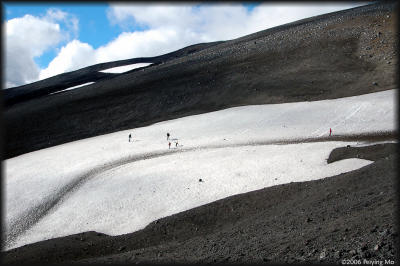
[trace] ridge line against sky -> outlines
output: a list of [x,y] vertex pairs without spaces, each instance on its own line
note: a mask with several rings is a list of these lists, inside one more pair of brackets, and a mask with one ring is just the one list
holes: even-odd
[[19,86],[56,75],[99,63],[138,57],[147,57],[161,55],[197,43],[227,40],[236,38],[269,28],[313,16],[351,8],[368,4],[368,2],[333,2],[325,3],[319,2],[301,3],[274,2],[234,3],[223,2],[211,3],[136,3],[49,3],[3,2],[3,14],[5,61],[5,88]]

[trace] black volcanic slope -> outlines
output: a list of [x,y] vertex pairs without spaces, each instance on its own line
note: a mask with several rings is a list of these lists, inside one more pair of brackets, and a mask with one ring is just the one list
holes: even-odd
[[375,162],[360,169],[328,178],[313,181],[289,183],[229,197],[186,211],[154,221],[142,230],[133,233],[117,236],[110,236],[94,232],[87,232],[43,241],[23,246],[3,253],[3,262],[7,264],[62,263],[69,265],[74,262],[85,263],[135,263],[139,262],[162,263],[199,263],[290,262],[327,262],[340,264],[343,259],[362,260],[387,260],[398,261],[398,229],[395,222],[398,199],[395,188],[397,184],[396,178],[397,144],[390,143],[356,148],[346,147],[333,150],[330,157],[331,162],[354,157],[367,158]]
[[[396,88],[395,71],[396,59],[396,7],[394,3],[380,3],[310,18],[270,29],[229,41],[198,45],[162,57],[146,59],[142,58],[93,66],[13,89],[6,95],[8,100],[4,111],[5,139],[5,157],[9,158],[32,151],[88,137],[151,124],[160,121],[242,105],[304,101],[337,98]],[[100,69],[145,61],[157,64],[120,75],[104,75],[95,72]],[[51,95],[46,94],[66,87],[94,80],[98,82],[81,88]]]
[[[134,58],[132,59],[122,60],[98,64],[74,71],[62,74],[43,80],[17,87],[8,89],[4,91],[5,103],[8,106],[31,99],[42,96],[75,86],[89,82],[98,82],[102,80],[114,78],[122,74],[114,73],[103,73],[99,71],[115,67],[139,63],[151,63],[154,65],[161,64],[165,61],[192,53],[212,46],[223,42],[214,42],[210,43],[205,43],[193,45],[184,48],[167,54],[153,57]],[[141,67],[133,71],[137,71],[145,67]]]

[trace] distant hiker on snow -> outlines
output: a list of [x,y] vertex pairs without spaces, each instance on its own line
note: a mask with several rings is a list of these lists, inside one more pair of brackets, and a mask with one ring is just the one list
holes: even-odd
[[330,132],[329,136],[331,136],[332,132],[332,129],[330,127]]
[[167,140],[169,140],[170,135],[171,134],[167,133]]
[[176,141],[176,148],[178,145],[178,141]]
[[129,143],[131,140],[131,134],[129,134]]
[[169,142],[168,146],[169,144],[169,150],[171,146],[171,142]]

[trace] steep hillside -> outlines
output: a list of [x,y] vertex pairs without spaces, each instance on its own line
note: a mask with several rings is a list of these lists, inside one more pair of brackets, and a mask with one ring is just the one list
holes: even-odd
[[[163,62],[195,52],[217,44],[222,42],[213,42],[211,43],[205,43],[193,45],[184,48],[173,52],[158,56],[152,57],[144,57],[97,64],[74,71],[62,74],[32,83],[14,88],[10,88],[4,91],[5,105],[10,106],[20,102],[39,97],[71,87],[89,82],[98,82],[107,79],[111,79],[121,74],[103,73],[99,71],[111,68],[127,65],[141,63],[152,63],[153,65],[162,64]],[[143,68],[140,68],[133,71],[137,71]]]
[[[242,105],[306,101],[336,98],[396,88],[395,67],[397,63],[396,52],[396,7],[394,3],[380,3],[320,16],[273,28],[234,40],[218,43],[190,53],[184,53],[175,58],[170,57],[164,62],[113,77],[100,77],[96,83],[77,89],[56,94],[32,98],[9,106],[4,112],[5,124],[5,157],[8,158],[32,151],[88,137],[151,124],[155,122]],[[89,71],[84,69],[58,77],[51,78],[50,86],[46,90],[62,81],[61,77],[78,76],[81,84],[89,80],[83,75]],[[142,61],[133,59],[129,63]],[[70,82],[69,87],[77,83]]]

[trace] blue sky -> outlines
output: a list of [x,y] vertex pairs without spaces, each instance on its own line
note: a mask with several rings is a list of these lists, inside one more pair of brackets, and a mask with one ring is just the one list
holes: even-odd
[[269,3],[203,3],[197,4],[190,2],[179,4],[153,2],[152,4],[123,2],[118,4],[114,3],[109,4],[100,2],[88,3],[71,2],[67,3],[47,2],[40,3],[22,2],[3,2],[3,22],[6,26],[6,87],[17,86],[97,63],[144,56],[153,56],[176,50],[195,43],[232,39],[303,18],[353,7],[362,4],[353,2],[325,4]]

